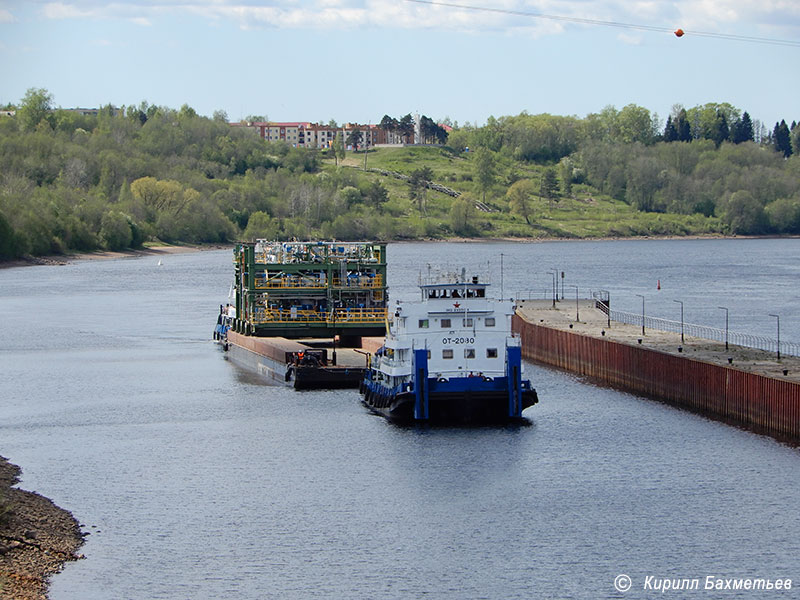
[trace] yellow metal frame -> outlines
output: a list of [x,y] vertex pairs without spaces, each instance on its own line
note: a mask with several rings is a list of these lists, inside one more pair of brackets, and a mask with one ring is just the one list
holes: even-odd
[[387,310],[383,308],[342,308],[326,313],[309,310],[296,310],[293,315],[291,311],[271,309],[265,309],[258,307],[252,318],[252,322],[256,324],[273,323],[308,323],[332,325],[341,324],[381,323],[387,320]]

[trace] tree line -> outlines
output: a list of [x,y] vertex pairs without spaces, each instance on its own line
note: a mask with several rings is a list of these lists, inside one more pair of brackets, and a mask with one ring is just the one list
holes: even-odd
[[[426,116],[419,121],[424,142],[447,143],[441,151],[465,172],[455,177],[408,158],[405,189],[377,176],[337,166],[344,155],[343,139],[326,150],[295,148],[281,142],[267,142],[245,128],[229,127],[227,115],[219,110],[210,118],[199,115],[188,104],[176,109],[140,102],[120,111],[106,105],[95,116],[57,109],[47,89],[31,89],[16,106],[16,116],[0,118],[0,257],[134,247],[155,239],[168,242],[213,243],[253,237],[279,238],[402,239],[448,235],[493,235],[493,220],[519,214],[531,228],[537,221],[530,209],[535,197],[551,206],[576,194],[607,196],[644,212],[673,213],[720,219],[729,233],[800,233],[800,127],[781,121],[771,129],[729,104],[710,104],[691,108],[675,107],[663,126],[657,116],[640,106],[610,107],[582,118],[544,114],[489,118],[484,126],[466,124],[449,132]],[[380,126],[404,136],[414,135],[411,115],[396,120],[386,114]],[[439,200],[426,182],[449,177],[446,181],[463,195]],[[476,226],[476,211],[480,211],[482,226]]]
[[583,184],[645,212],[692,214],[720,217],[729,234],[800,234],[800,127],[794,120],[789,127],[783,119],[771,129],[729,104],[711,104],[686,109],[676,105],[662,130],[658,117],[642,107],[629,105],[620,110],[610,107],[583,119],[545,114],[490,118],[484,127],[465,126],[450,133],[449,144],[456,149],[473,149],[476,180],[484,196],[496,181],[493,164],[505,158],[545,166],[538,177],[508,182],[506,199],[511,210],[529,219],[529,206],[533,197],[545,198],[549,203],[572,195],[573,185]]

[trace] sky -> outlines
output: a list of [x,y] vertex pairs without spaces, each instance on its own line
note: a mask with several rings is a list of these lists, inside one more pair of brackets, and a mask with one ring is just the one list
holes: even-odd
[[[232,122],[256,114],[273,121],[294,121],[378,123],[385,113],[396,118],[414,112],[442,121],[482,125],[490,118],[523,113],[585,116],[611,106],[640,105],[657,114],[663,122],[677,104],[687,108],[711,102],[728,102],[771,128],[778,120],[800,120],[800,0],[452,0],[446,3],[403,0],[65,0],[61,2],[0,0],[0,104],[19,102],[29,88],[46,88],[61,108],[148,103],[179,109],[185,103],[206,116],[223,109]],[[609,22],[636,25],[632,27],[604,25]],[[680,27],[686,33],[680,38],[672,32]]]

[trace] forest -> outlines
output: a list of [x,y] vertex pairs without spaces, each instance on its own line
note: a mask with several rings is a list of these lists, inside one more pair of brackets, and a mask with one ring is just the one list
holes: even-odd
[[583,118],[542,114],[489,118],[484,126],[444,122],[450,134],[426,116],[426,123],[437,131],[430,145],[345,151],[341,142],[321,151],[264,141],[246,127],[231,127],[224,111],[201,117],[187,104],[178,109],[141,103],[118,110],[106,105],[94,116],[56,108],[51,94],[44,89],[30,89],[22,100],[5,106],[16,114],[0,117],[0,258],[133,248],[152,243],[221,243],[251,238],[430,239],[456,237],[527,238],[715,234],[724,235],[767,235],[800,234],[800,126],[783,120],[770,128],[725,102],[688,108],[676,105],[664,124],[647,109],[631,104],[619,110],[611,106]]

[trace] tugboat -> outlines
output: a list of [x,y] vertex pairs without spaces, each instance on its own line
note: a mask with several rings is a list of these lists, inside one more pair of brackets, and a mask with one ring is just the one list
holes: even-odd
[[358,387],[366,370],[366,357],[381,344],[387,315],[386,246],[378,243],[304,242],[257,241],[238,243],[234,249],[234,282],[232,287],[233,303],[221,306],[213,336],[233,361],[272,380],[292,385],[296,389]]
[[373,411],[395,422],[429,422],[483,424],[523,420],[522,411],[538,402],[538,397],[529,380],[523,379],[520,340],[511,333],[511,317],[515,313],[512,300],[490,298],[486,295],[489,285],[475,277],[467,279],[463,270],[461,275],[446,275],[420,282],[421,301],[397,302],[384,344],[372,357],[360,387],[364,404]]

